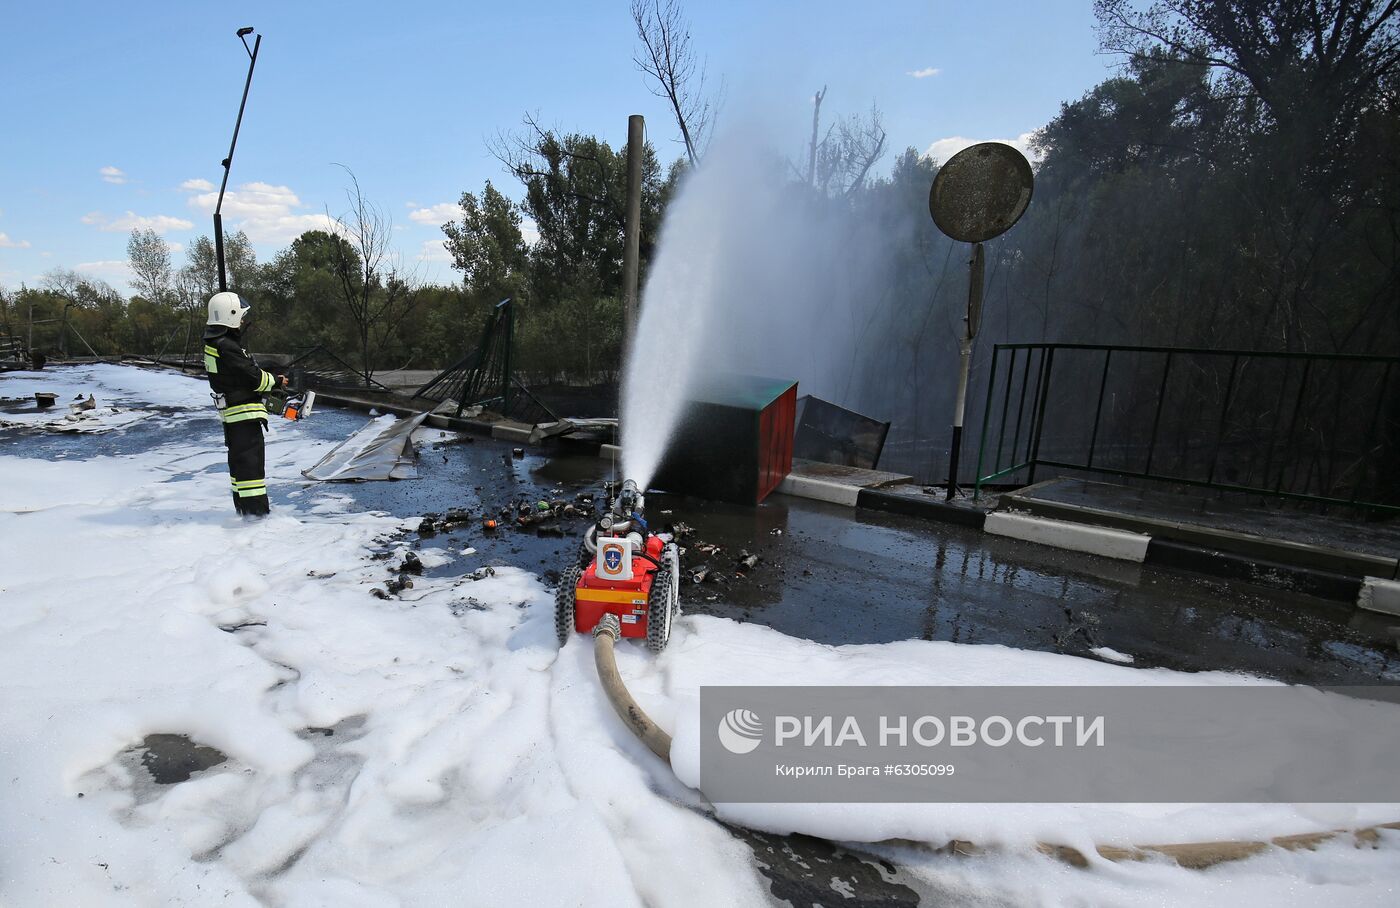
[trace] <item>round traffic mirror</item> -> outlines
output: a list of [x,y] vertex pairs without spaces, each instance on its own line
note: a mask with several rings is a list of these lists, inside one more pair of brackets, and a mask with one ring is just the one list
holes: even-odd
[[929,207],[933,220],[942,233],[957,241],[973,243],[984,242],[1002,234],[1016,223],[1028,207],[1033,191],[1033,172],[1025,156],[1012,146],[997,142],[983,142],[959,151],[940,167],[930,191]]

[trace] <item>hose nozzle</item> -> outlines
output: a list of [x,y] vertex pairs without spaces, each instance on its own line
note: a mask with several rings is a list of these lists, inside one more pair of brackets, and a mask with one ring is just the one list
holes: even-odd
[[644,506],[644,498],[635,481],[631,479],[624,481],[614,505],[614,513],[624,517],[643,512]]

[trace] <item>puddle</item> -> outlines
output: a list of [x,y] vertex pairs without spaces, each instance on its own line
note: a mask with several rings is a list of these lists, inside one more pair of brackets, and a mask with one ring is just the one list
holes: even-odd
[[197,743],[183,734],[149,734],[135,750],[140,756],[140,762],[155,783],[159,785],[172,785],[186,781],[195,773],[223,764],[229,758],[216,748]]

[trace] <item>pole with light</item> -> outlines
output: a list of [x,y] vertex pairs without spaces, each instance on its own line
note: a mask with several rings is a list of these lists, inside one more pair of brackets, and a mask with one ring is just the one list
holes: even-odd
[[956,492],[965,408],[974,341],[980,324],[985,272],[983,244],[1009,230],[1024,213],[1030,202],[1033,190],[1033,173],[1028,161],[1017,149],[1004,143],[986,142],[971,146],[954,155],[940,167],[930,191],[930,213],[938,229],[954,241],[974,243],[970,265],[968,302],[959,344],[959,371],[949,458],[949,473],[945,500],[951,500]]
[[261,40],[261,35],[256,35],[254,45],[249,49],[245,37],[254,32],[254,27],[244,27],[237,30],[237,35],[242,43],[250,59],[250,63],[228,154],[222,161],[223,175],[215,211],[213,216],[219,289],[220,293],[228,289],[225,263],[224,238],[221,216],[221,209],[228,181],[231,164],[250,88]]

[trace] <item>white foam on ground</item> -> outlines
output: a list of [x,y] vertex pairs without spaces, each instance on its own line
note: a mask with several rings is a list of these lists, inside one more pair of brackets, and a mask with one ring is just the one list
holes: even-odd
[[[411,601],[375,599],[367,590],[387,578],[386,564],[367,556],[405,521],[355,510],[351,499],[313,487],[263,523],[233,517],[222,471],[196,472],[222,460],[219,437],[133,455],[53,464],[0,454],[0,829],[0,903],[8,905],[419,905],[424,904],[763,905],[769,895],[748,847],[703,813],[710,808],[623,728],[597,688],[588,638],[555,647],[551,596],[533,574],[501,564],[487,580],[416,577]],[[662,657],[630,644],[619,648],[620,669],[644,707],[677,737],[677,770],[688,778],[686,720],[706,683],[1244,683],[1237,675],[1191,676],[999,647],[913,641],[883,646],[828,647],[717,617],[684,617]],[[1076,871],[1020,852],[963,861],[909,849],[890,853],[919,886],[957,902],[995,904],[1392,904],[1400,876],[1400,845],[1388,835],[1377,852],[1330,846],[1309,854],[1273,855],[1202,874],[1153,864]],[[1372,808],[1084,805],[870,805],[829,807],[748,805],[724,813],[765,829],[801,829],[850,841],[902,835],[940,845],[949,837],[1015,845],[1041,837],[1073,844],[1097,837],[1147,842],[1301,831],[1382,819]],[[182,733],[228,753],[229,761],[176,786],[154,787],[123,753],[150,733]],[[269,437],[270,485],[285,489],[322,452],[276,432]],[[187,393],[187,380],[171,374],[153,395]],[[37,485],[65,492],[55,501],[37,497]],[[447,553],[430,549],[424,563],[437,564]]]
[[1136,659],[1131,655],[1123,653],[1106,646],[1092,647],[1090,652],[1099,657],[1106,660],[1122,664],[1132,664]]
[[5,373],[0,388],[0,397],[33,400],[34,392],[51,392],[59,395],[55,408],[63,408],[76,397],[92,395],[99,405],[139,408],[159,407],[184,408],[213,407],[207,382],[201,378],[186,376],[168,369],[103,363],[54,367],[36,371],[22,370]]
[[[677,622],[678,635],[654,667],[643,660],[622,669],[645,709],[655,712],[658,723],[675,733],[671,759],[677,775],[690,786],[700,785],[698,712],[691,700],[702,685],[796,684],[817,685],[1230,685],[1271,683],[1235,673],[1183,673],[1160,669],[1135,669],[1082,658],[1008,648],[923,641],[835,647],[789,638],[766,627],[700,616]],[[777,832],[798,831],[842,840],[877,841],[899,838],[938,844],[952,839],[1032,845],[1039,840],[1090,849],[1095,842],[1120,845],[1277,836],[1302,831],[1395,821],[1400,815],[1397,805],[1276,805],[884,804],[719,804],[718,813],[735,822]]]
[[[186,410],[213,406],[205,381],[177,375],[166,370],[104,363],[51,367],[43,370],[22,370],[6,373],[0,391],[6,409],[16,412],[0,411],[0,427],[18,427],[35,430],[86,433],[103,433],[122,429],[151,418],[159,418],[157,410]],[[37,391],[57,394],[55,405],[40,410],[33,397]],[[94,409],[74,412],[69,406],[90,396],[94,399]]]

